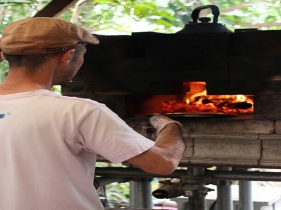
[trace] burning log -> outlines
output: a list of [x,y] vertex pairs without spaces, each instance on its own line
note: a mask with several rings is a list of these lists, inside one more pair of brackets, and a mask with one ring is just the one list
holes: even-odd
[[208,112],[237,113],[246,113],[253,112],[253,104],[245,101],[240,102],[235,100],[232,98],[215,98],[201,97],[197,97],[194,102],[187,103],[183,101],[178,100],[176,101],[166,101],[162,103],[162,105],[161,109],[164,113],[183,112],[192,112],[190,113],[199,112]]
[[221,107],[226,107],[232,109],[248,109],[252,107],[252,104],[249,103],[244,101],[245,102],[218,102],[218,100],[214,99],[203,99],[202,102],[202,104],[207,104],[212,103],[216,105],[214,106]]

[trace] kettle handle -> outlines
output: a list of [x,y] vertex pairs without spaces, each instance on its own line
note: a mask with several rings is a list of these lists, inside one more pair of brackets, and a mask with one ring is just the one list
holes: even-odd
[[213,23],[218,23],[218,16],[220,15],[220,11],[218,7],[215,5],[204,5],[206,6],[201,6],[196,8],[192,11],[191,18],[193,19],[193,23],[197,23],[197,19],[199,18],[199,14],[201,10],[210,8],[212,12],[213,16],[214,14]]

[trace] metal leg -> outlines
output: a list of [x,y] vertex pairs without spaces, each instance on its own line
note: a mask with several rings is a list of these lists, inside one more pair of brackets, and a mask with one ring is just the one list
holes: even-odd
[[134,181],[130,181],[130,203],[131,203],[130,207],[134,209],[137,208],[139,208],[140,207],[139,200],[140,202],[139,198],[138,183]]
[[239,184],[239,210],[243,210],[245,209],[249,210],[253,210],[252,192],[252,181],[241,181],[240,179]]
[[[200,179],[200,177],[204,176],[205,172],[205,169],[200,167],[191,167],[193,168],[188,168],[188,176],[190,176],[190,178],[186,180],[185,185],[184,188],[186,188],[185,193],[185,197],[186,195],[189,199],[188,206],[186,209],[195,210],[205,210],[205,197],[207,193],[204,182],[203,183]],[[192,177],[195,179],[190,179]],[[188,181],[188,184],[186,184],[187,183]]]
[[[219,183],[217,187],[217,210],[232,210],[233,208],[232,194],[231,187],[231,181],[223,180],[221,181],[219,181]],[[218,167],[217,170],[226,171],[231,171],[231,168],[229,167]]]
[[130,197],[131,207],[134,208],[145,208],[152,209],[152,196],[151,194],[152,190],[151,183],[152,179],[150,178],[142,178],[135,181],[131,181],[130,184]]

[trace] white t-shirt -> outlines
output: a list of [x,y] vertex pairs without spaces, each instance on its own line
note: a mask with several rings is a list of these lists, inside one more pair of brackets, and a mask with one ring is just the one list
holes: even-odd
[[93,185],[96,158],[98,154],[114,163],[122,162],[147,150],[153,146],[154,142],[137,133],[115,114],[103,104],[91,100],[64,96],[45,90],[39,90],[28,92],[0,96],[0,209],[7,210],[98,210],[103,208]]

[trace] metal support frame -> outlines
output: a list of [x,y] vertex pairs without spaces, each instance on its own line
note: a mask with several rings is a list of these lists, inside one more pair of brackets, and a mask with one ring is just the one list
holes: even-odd
[[217,168],[220,170],[206,170],[200,167],[191,167],[186,170],[175,170],[172,174],[165,176],[147,173],[137,168],[117,168],[108,167],[96,168],[96,175],[106,178],[114,177],[115,178],[127,178],[130,180],[137,180],[137,182],[131,182],[131,190],[133,194],[131,199],[132,207],[135,208],[152,208],[151,185],[150,181],[154,178],[177,178],[181,179],[180,186],[176,185],[175,184],[176,190],[180,190],[182,195],[188,198],[188,205],[185,209],[205,210],[205,197],[210,189],[203,187],[207,184],[214,183],[215,179],[220,181],[216,183],[220,183],[224,182],[224,185],[218,185],[218,206],[217,210],[232,210],[232,203],[230,185],[232,183],[225,180],[239,180],[239,201],[239,210],[246,209],[253,210],[253,205],[251,197],[251,181],[281,181],[281,173],[277,172],[242,171],[230,171],[229,168]]

